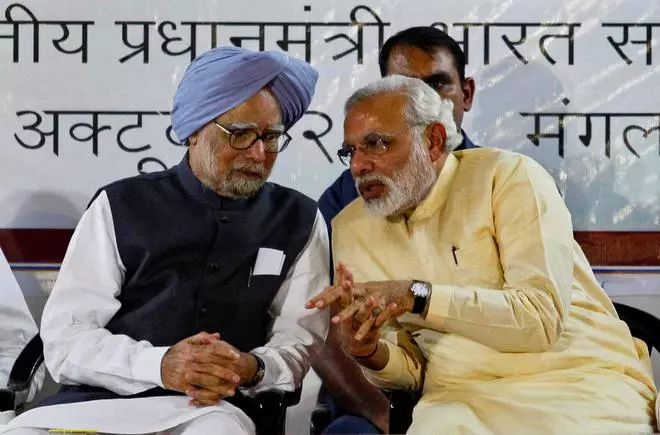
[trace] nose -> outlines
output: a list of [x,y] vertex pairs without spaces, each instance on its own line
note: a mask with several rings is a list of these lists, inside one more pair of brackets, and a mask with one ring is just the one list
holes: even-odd
[[373,161],[362,152],[357,148],[351,159],[350,166],[350,170],[354,177],[361,176],[373,171]]
[[251,160],[255,162],[261,163],[266,160],[266,156],[265,145],[262,139],[258,138],[254,144],[249,148],[245,152],[245,156]]

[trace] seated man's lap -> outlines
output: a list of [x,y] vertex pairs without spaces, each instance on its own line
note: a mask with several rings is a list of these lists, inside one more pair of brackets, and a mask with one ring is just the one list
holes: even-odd
[[583,371],[561,370],[530,376],[526,380],[486,382],[448,391],[425,394],[414,409],[411,433],[423,434],[435,425],[441,425],[445,433],[453,433],[452,428],[464,428],[466,433],[483,432],[476,429],[482,428],[491,433],[531,433],[542,434],[575,433],[578,428],[580,433],[651,433],[654,422],[654,393],[642,383],[622,373],[606,370]]
[[167,431],[162,434],[175,435],[192,435],[203,434],[226,435],[254,435],[256,431],[254,423],[242,413],[236,414],[221,412],[213,412],[196,418]]
[[[226,435],[253,435],[257,433],[253,422],[243,414],[235,414],[223,412],[213,412],[201,416],[182,424],[164,431],[152,434],[144,434],[147,435],[194,435],[203,434]],[[7,435],[48,435],[49,431],[45,429],[27,428],[15,428],[6,432],[1,431],[4,427],[0,426],[0,434]],[[94,433],[94,435],[104,435],[99,433]]]

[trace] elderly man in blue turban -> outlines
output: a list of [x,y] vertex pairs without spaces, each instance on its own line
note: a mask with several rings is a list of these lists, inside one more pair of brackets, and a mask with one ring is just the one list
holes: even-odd
[[118,181],[100,189],[82,217],[72,239],[42,319],[45,362],[54,379],[64,386],[45,405],[18,416],[11,424],[22,428],[87,428],[109,433],[149,433],[170,430],[174,433],[253,434],[255,425],[240,408],[239,398],[272,389],[295,391],[309,368],[309,350],[326,336],[328,321],[322,314],[305,312],[304,302],[328,285],[329,248],[326,227],[315,202],[300,193],[266,181],[277,157],[292,140],[286,131],[303,116],[313,95],[318,73],[308,64],[278,52],[253,52],[237,47],[219,47],[203,54],[188,67],[176,91],[172,116],[173,130],[190,148],[181,163],[168,170]]

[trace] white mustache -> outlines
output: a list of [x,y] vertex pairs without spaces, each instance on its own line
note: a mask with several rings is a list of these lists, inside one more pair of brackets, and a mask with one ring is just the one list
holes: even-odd
[[266,176],[267,172],[266,168],[262,165],[246,162],[238,162],[233,164],[230,171],[245,171],[255,173],[257,173],[262,176]]
[[365,183],[372,182],[376,182],[381,183],[387,186],[391,185],[392,181],[390,178],[378,173],[374,173],[355,177],[355,184],[359,191],[359,186]]

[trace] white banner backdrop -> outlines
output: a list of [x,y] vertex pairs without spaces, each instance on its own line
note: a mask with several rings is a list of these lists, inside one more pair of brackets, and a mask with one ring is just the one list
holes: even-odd
[[416,25],[437,25],[459,41],[468,57],[467,73],[477,81],[476,102],[463,123],[467,134],[479,145],[511,149],[534,157],[552,173],[572,212],[576,230],[656,230],[660,224],[660,104],[657,95],[660,88],[658,40],[660,33],[660,3],[656,0],[509,0],[377,1],[341,0],[322,2],[289,0],[235,1],[114,0],[110,1],[65,0],[0,2],[0,228],[45,228],[74,227],[95,189],[117,179],[173,166],[186,151],[169,136],[169,112],[175,88],[191,58],[213,46],[231,43],[253,49],[282,50],[311,62],[321,73],[311,110],[292,130],[293,144],[279,157],[271,179],[317,198],[344,168],[334,154],[342,140],[342,104],[355,88],[379,77],[377,54],[382,42],[397,31]]

